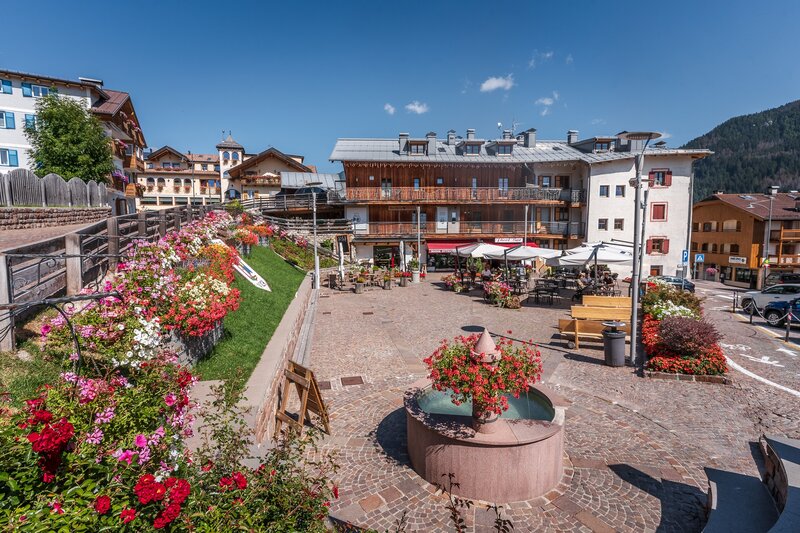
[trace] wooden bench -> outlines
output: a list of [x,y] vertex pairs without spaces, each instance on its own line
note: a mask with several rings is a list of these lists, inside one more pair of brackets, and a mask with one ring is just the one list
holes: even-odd
[[629,321],[631,316],[630,308],[623,308],[601,307],[575,305],[571,307],[571,318],[578,319],[602,321],[608,321],[612,320],[623,321]]
[[[606,328],[601,321],[573,319],[559,319],[559,333],[568,340],[568,347],[571,349],[580,347],[580,339],[602,340],[603,337],[602,332]],[[630,326],[627,324],[619,329],[627,333],[626,342],[630,342]]]
[[756,477],[710,468],[705,469],[709,484],[707,509],[708,513],[708,520],[703,533],[767,533],[778,518],[778,511],[765,485]]
[[632,304],[631,297],[596,296],[598,295],[587,295],[583,297],[582,306],[595,307],[625,308],[630,309]]

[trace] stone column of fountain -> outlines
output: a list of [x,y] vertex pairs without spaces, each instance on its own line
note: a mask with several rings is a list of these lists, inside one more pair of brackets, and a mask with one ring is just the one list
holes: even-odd
[[[501,357],[502,353],[497,347],[487,329],[485,328],[479,339],[471,351],[471,356],[475,362],[480,362],[495,366]],[[498,427],[497,421],[500,415],[480,404],[476,400],[473,395],[472,404],[472,425],[476,432],[488,434],[496,432]]]

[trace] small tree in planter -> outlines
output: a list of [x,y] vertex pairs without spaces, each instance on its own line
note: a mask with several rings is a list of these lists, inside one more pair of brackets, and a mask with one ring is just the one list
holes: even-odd
[[392,287],[392,277],[391,273],[388,270],[384,272],[383,279],[383,288],[386,290],[390,290]]
[[480,336],[476,335],[456,337],[452,342],[444,341],[434,353],[423,360],[429,370],[433,388],[440,391],[448,391],[455,406],[472,400],[473,427],[479,432],[490,433],[497,427],[492,424],[509,407],[506,395],[510,394],[516,398],[528,391],[529,386],[541,380],[542,367],[540,354],[531,341],[515,345],[511,340],[503,339],[496,345],[486,329]]
[[417,257],[413,257],[408,263],[409,269],[411,270],[412,282],[415,283],[420,283],[420,263]]
[[363,292],[363,288],[366,281],[366,279],[362,273],[356,278],[355,283],[355,292],[356,294],[360,294]]

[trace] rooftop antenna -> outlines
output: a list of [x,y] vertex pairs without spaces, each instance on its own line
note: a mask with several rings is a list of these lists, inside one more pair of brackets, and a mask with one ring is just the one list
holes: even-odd
[[224,141],[225,137],[225,130],[223,128],[222,132],[221,139],[222,140]]

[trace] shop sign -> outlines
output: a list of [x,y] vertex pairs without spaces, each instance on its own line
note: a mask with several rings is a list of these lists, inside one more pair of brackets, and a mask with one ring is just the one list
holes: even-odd
[[729,264],[737,264],[746,265],[747,263],[747,259],[746,257],[734,256],[730,256],[728,260]]
[[521,243],[523,242],[523,238],[519,237],[513,238],[515,237],[505,237],[501,238],[495,238],[494,241],[496,243]]

